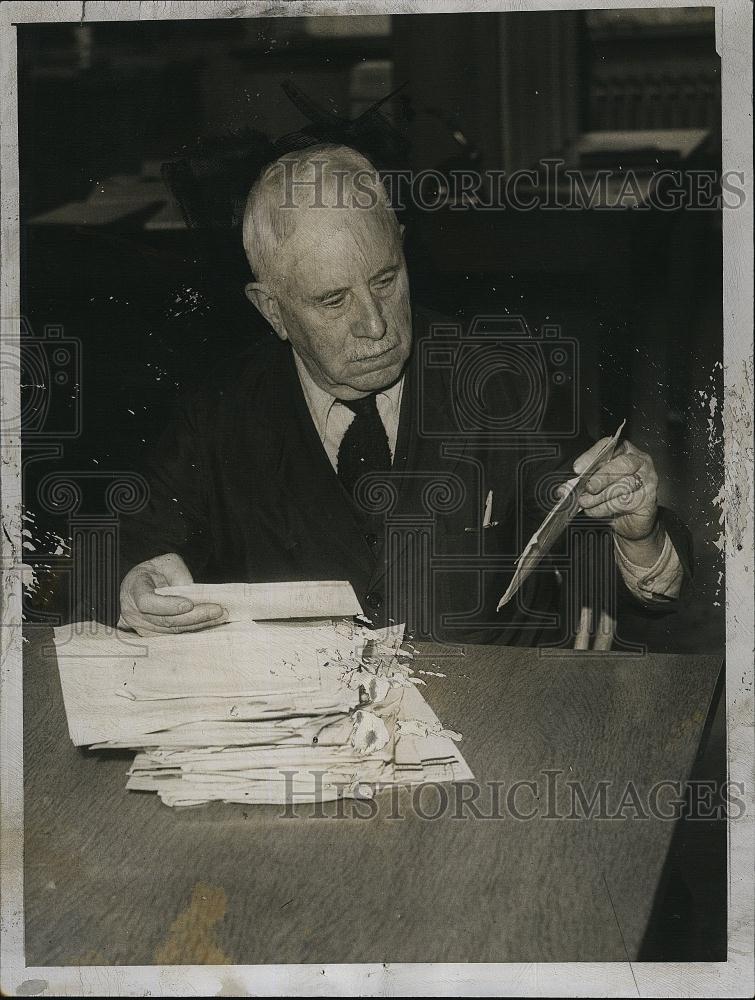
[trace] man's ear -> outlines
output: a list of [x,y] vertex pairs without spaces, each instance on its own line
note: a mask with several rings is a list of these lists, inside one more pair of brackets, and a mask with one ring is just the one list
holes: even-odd
[[277,298],[264,283],[257,282],[248,282],[245,287],[245,293],[250,302],[254,305],[275,331],[279,338],[285,341],[288,337],[280,312]]
[[402,224],[399,225],[400,235],[401,241],[403,242],[405,235],[405,226]]

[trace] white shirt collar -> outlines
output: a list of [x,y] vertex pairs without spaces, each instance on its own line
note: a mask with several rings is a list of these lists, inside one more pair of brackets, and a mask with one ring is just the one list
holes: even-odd
[[[337,403],[338,399],[317,385],[307,370],[304,363],[297,353],[293,351],[295,363],[307,404],[319,436],[322,440],[325,436],[328,418],[333,406]],[[404,374],[397,382],[388,388],[377,393],[381,417],[385,411],[389,412],[393,421],[398,424],[404,378]]]

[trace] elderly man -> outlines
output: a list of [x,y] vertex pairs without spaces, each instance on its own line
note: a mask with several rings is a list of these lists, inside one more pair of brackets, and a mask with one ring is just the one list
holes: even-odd
[[[156,587],[191,583],[326,579],[350,580],[367,616],[378,624],[402,620],[417,637],[465,641],[526,643],[565,640],[574,624],[567,597],[579,575],[546,561],[511,604],[497,613],[497,602],[511,577],[514,560],[548,503],[542,484],[552,482],[560,460],[513,425],[498,439],[459,424],[460,393],[450,357],[447,367],[425,364],[422,348],[443,321],[412,305],[399,224],[372,165],[352,149],[321,144],[285,156],[266,168],[249,193],[243,226],[245,250],[255,278],[245,291],[275,333],[208,379],[203,388],[185,399],[156,447],[147,471],[151,494],[148,506],[123,524],[121,623],[144,631],[185,633],[223,621],[224,608],[156,594]],[[667,612],[675,603],[688,573],[686,531],[656,501],[657,478],[651,458],[625,441],[587,483],[579,505],[610,540],[606,566],[617,578],[617,600],[631,617]],[[498,414],[519,413],[527,387],[505,364],[485,387]],[[580,454],[573,471],[585,469],[602,441]]]

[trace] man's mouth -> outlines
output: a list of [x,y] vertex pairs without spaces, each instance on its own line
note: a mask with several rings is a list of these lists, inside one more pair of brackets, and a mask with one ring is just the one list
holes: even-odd
[[374,353],[364,357],[355,359],[353,363],[361,365],[371,365],[375,362],[379,362],[383,359],[385,359],[394,352],[399,344],[395,344],[390,347],[378,353]]

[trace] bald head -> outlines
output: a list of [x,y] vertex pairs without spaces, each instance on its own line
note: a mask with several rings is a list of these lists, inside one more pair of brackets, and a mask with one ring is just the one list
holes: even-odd
[[376,169],[364,156],[348,146],[331,144],[319,144],[286,154],[266,167],[248,194],[243,221],[243,245],[251,268],[257,280],[270,285],[277,284],[285,265],[281,251],[299,225],[312,227],[312,212],[327,214],[344,225],[355,224],[359,214],[370,213],[380,227],[399,234],[398,223]]

